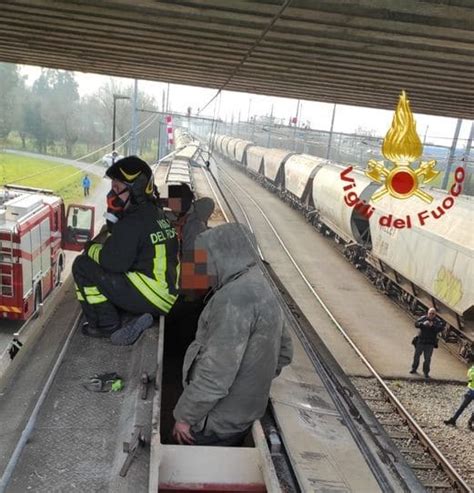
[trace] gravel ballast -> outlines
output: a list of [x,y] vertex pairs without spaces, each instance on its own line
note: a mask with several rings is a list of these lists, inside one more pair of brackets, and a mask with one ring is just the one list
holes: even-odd
[[[456,427],[444,425],[443,420],[450,418],[459,406],[468,387],[458,384],[417,381],[390,380],[392,381],[385,381],[403,405],[442,453],[470,486],[474,490],[474,433],[468,429],[468,420],[474,410],[474,404],[470,405],[459,418]],[[373,378],[352,378],[353,383],[362,391],[365,396],[379,392]]]

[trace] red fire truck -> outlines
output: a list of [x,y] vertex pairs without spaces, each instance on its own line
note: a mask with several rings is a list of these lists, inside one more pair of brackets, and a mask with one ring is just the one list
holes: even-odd
[[37,312],[40,304],[60,282],[61,274],[65,264],[64,250],[81,250],[86,242],[93,237],[94,207],[74,204],[69,206],[66,215],[64,201],[50,191],[18,186],[5,186],[0,192],[0,317],[15,320],[26,320]]

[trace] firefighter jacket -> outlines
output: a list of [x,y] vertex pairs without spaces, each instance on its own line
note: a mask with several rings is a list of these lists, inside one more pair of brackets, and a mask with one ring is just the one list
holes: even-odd
[[197,239],[196,248],[205,248],[208,258],[208,268],[216,277],[215,291],[200,316],[196,337],[187,350],[183,366],[183,382],[184,390],[174,410],[175,419],[192,425],[192,431],[223,436],[243,431],[250,427],[253,421],[262,417],[266,408],[272,380],[292,359],[292,346],[284,315],[276,295],[257,262],[253,248],[247,238],[248,232],[240,225],[235,223],[220,226],[202,233]]
[[469,369],[467,373],[468,380],[468,384],[467,385],[470,390],[474,392],[474,365],[472,365]]
[[137,290],[151,303],[164,313],[168,313],[177,298],[177,282],[179,275],[178,250],[178,242],[175,231],[161,210],[153,202],[148,201],[139,205],[131,207],[115,225],[110,236],[105,240],[104,244],[92,243],[87,249],[87,255],[102,266],[105,270],[117,273],[124,273]]

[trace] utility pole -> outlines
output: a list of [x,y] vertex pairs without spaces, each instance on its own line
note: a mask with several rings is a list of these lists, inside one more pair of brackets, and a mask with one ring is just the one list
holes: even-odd
[[452,166],[454,159],[456,149],[459,135],[462,124],[462,119],[458,119],[457,122],[455,131],[448,159],[447,165],[443,179],[441,187],[444,191],[447,187]]
[[300,105],[300,101],[298,98],[297,102],[296,115],[296,120],[294,124],[294,149],[296,152],[296,133],[299,119]]
[[[126,96],[113,94],[113,113],[112,134],[112,152],[114,152],[116,147],[115,145],[116,137],[116,101],[120,99],[130,99],[130,97]],[[114,159],[112,156],[112,161],[114,161]]]
[[132,128],[130,146],[130,155],[135,155],[137,152],[137,113],[138,85],[138,81],[139,80],[135,79],[134,84],[133,100],[132,107]]
[[251,122],[250,121],[250,112],[251,108],[252,98],[249,98],[248,108],[247,123]]
[[470,153],[472,146],[472,142],[474,139],[474,120],[471,124],[471,127],[470,134],[466,143],[466,146],[463,157],[463,167],[466,171],[467,164],[469,159]]
[[423,146],[425,145],[427,137],[429,126],[430,125],[427,125],[425,131],[423,142]]
[[330,152],[332,140],[333,131],[335,118],[336,110],[336,102],[333,107],[333,108],[330,131],[328,139],[328,146],[326,159],[328,159],[329,161],[330,156]]
[[268,132],[267,145],[268,149],[271,145],[271,139],[273,123],[273,112],[274,106],[272,102],[270,118],[270,123]]

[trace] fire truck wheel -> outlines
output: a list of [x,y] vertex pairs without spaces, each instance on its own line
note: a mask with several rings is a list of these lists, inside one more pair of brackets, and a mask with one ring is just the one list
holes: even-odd
[[34,307],[33,317],[35,317],[35,318],[39,315],[40,305],[42,301],[41,285],[37,285],[36,290],[35,288]]
[[56,287],[60,285],[63,268],[63,262],[61,258],[57,263],[56,268],[55,274],[54,285]]

